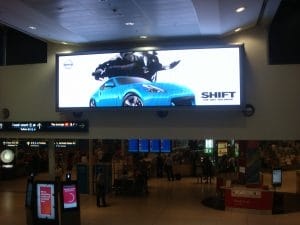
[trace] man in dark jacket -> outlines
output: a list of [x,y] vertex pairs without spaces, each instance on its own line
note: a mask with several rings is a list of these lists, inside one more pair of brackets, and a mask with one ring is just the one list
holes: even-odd
[[105,179],[104,174],[100,172],[97,176],[96,179],[96,201],[97,207],[100,207],[102,201],[102,205],[105,207],[107,206],[106,201],[106,192]]

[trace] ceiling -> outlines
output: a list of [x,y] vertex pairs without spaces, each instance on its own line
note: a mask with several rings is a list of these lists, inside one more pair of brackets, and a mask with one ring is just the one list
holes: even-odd
[[[269,24],[276,12],[281,1],[279,0],[0,0],[0,23],[40,39],[52,42],[63,42],[79,44],[86,43],[132,40],[146,36],[150,39],[173,37],[219,37],[232,34],[236,28],[249,29],[261,24]],[[234,11],[241,6],[245,7],[245,11],[238,13]]]

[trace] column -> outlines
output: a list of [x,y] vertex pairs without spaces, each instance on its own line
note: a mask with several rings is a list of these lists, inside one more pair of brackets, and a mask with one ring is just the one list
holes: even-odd
[[48,160],[49,158],[48,163],[49,179],[51,180],[55,180],[55,141],[52,139],[48,141]]
[[93,180],[94,182],[93,175],[93,163],[94,159],[93,161],[94,156],[93,151],[93,139],[89,139],[89,145],[88,143],[89,150],[88,154],[89,158],[88,162],[89,174],[89,194],[93,194]]

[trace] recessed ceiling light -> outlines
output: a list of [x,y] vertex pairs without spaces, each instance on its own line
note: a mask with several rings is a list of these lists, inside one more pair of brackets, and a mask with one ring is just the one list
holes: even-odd
[[240,7],[235,10],[237,13],[243,12],[245,9],[245,7]]
[[57,7],[56,9],[59,11],[64,11],[64,8],[62,7]]
[[237,28],[233,31],[235,32],[239,32],[241,30],[240,26],[239,28]]
[[27,28],[34,30],[38,29],[34,26],[30,26]]
[[143,35],[140,36],[141,39],[144,39],[149,38],[147,36]]
[[126,22],[125,25],[128,26],[133,26],[134,24],[134,22]]

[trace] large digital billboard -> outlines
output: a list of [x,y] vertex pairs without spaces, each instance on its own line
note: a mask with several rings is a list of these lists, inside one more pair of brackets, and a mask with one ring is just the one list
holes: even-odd
[[242,105],[241,71],[242,45],[230,45],[230,46],[198,48],[137,51],[86,53],[58,54],[56,58],[57,72],[57,110],[68,110],[119,107],[151,107],[168,108],[196,107],[201,108],[226,106],[237,107]]

